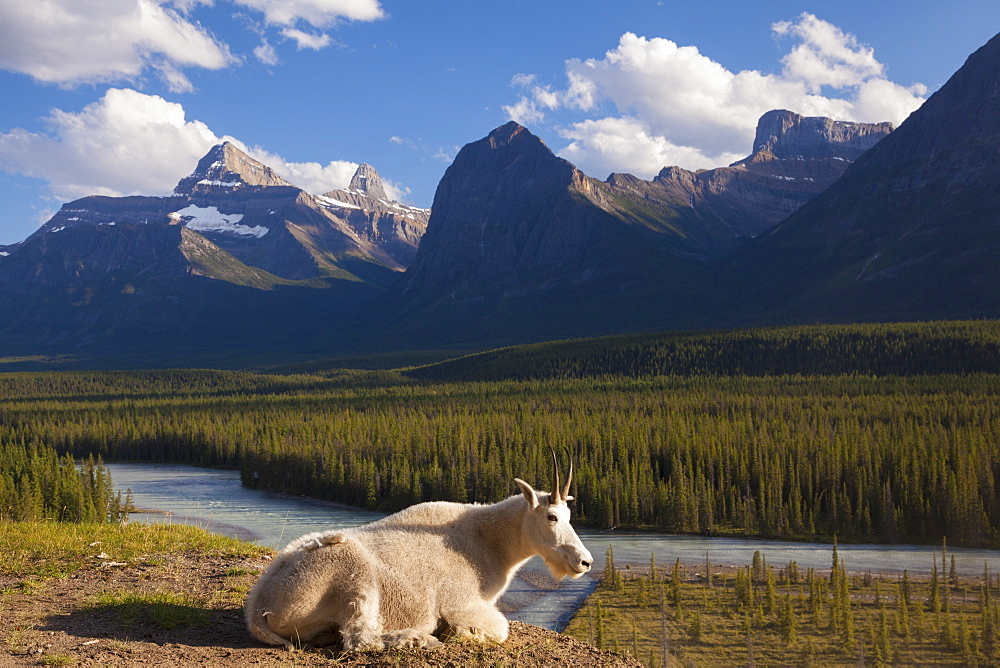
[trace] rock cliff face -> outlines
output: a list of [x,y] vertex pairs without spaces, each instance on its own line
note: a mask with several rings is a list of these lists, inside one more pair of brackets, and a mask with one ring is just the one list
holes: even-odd
[[788,110],[773,110],[766,113],[759,119],[753,146],[753,153],[767,152],[779,159],[818,158],[839,158],[852,162],[895,129],[891,123],[858,123],[837,121],[821,117],[804,117]]
[[362,163],[356,171],[347,190],[336,190],[325,193],[324,199],[346,205],[342,215],[360,236],[372,239],[402,267],[410,266],[426,229],[431,210],[409,206],[389,198],[378,173],[370,164]]
[[853,320],[1000,316],[1000,148],[1000,34],[969,57],[964,65],[895,131],[859,158],[835,184],[735,259],[727,280],[747,288],[746,300],[751,309],[773,311],[773,319],[848,319]]
[[824,190],[844,173],[853,160],[892,131],[891,123],[870,124],[835,121],[825,118],[806,118],[785,110],[766,112],[759,120],[753,154],[729,167],[693,172],[677,167],[665,167],[650,183],[627,175],[612,175],[607,183],[623,194],[639,196],[652,205],[671,208],[677,213],[676,224],[682,226],[686,237],[698,242],[701,252],[717,257],[739,248],[751,239],[765,232]]
[[362,163],[358,168],[351,181],[349,186],[349,190],[354,191],[358,191],[374,199],[389,200],[379,174],[372,166],[366,163]]

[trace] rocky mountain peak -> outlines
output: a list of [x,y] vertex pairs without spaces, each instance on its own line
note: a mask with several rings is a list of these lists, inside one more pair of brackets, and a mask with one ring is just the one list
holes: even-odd
[[495,129],[486,137],[491,149],[510,144],[517,139],[524,140],[536,139],[540,142],[532,133],[515,121],[511,121]]
[[460,151],[452,165],[453,171],[482,174],[483,178],[511,180],[511,186],[514,182],[535,183],[537,178],[541,178],[541,183],[558,183],[559,188],[577,179],[578,171],[571,163],[555,155],[543,140],[513,120],[493,130],[481,140],[468,144]]
[[891,123],[860,123],[834,120],[823,117],[805,117],[788,110],[771,110],[759,118],[752,153],[768,152],[777,158],[837,158],[853,161],[887,135],[895,128]]
[[249,156],[232,143],[227,141],[213,147],[199,162],[194,172],[180,181],[174,190],[175,194],[186,195],[209,192],[229,192],[242,187],[251,186],[293,186],[278,175],[270,168]]
[[381,179],[375,168],[366,163],[361,163],[357,169],[349,185],[349,190],[361,192],[372,198],[386,200],[390,199],[386,193]]

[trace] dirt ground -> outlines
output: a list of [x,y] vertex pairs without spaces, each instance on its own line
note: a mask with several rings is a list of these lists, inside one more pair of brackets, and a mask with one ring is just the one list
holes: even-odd
[[81,570],[64,579],[37,581],[3,575],[0,564],[0,666],[75,665],[125,666],[302,666],[325,665],[356,666],[639,666],[633,659],[601,650],[558,633],[513,621],[509,640],[502,644],[448,642],[433,650],[399,650],[339,654],[327,648],[280,649],[261,644],[245,630],[242,607],[245,594],[267,563],[264,558],[246,559],[187,555],[158,555],[136,566],[98,564]]

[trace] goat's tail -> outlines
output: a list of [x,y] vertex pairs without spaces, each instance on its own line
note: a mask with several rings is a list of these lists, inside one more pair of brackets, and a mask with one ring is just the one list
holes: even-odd
[[335,533],[319,535],[315,537],[314,540],[304,546],[304,549],[313,550],[329,545],[334,545],[346,542],[347,538],[344,533],[340,532]]
[[289,639],[283,638],[273,631],[267,621],[267,615],[271,613],[262,607],[261,592],[270,580],[271,571],[276,563],[272,563],[271,568],[268,568],[258,581],[251,589],[245,602],[245,619],[248,630],[260,641],[271,645],[283,645],[290,648],[294,646]]
[[248,628],[255,637],[262,642],[272,645],[283,645],[287,647],[294,647],[294,644],[290,640],[276,634],[268,625],[266,617],[270,612],[259,610],[255,610],[247,609],[246,619]]

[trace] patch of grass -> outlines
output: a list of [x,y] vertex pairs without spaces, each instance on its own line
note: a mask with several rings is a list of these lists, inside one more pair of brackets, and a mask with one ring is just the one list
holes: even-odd
[[226,571],[222,574],[227,577],[237,577],[247,575],[255,575],[259,573],[259,569],[253,569],[235,566]]
[[113,652],[131,652],[134,648],[135,643],[127,639],[123,640],[109,638],[104,641],[103,647]]
[[46,583],[33,578],[29,578],[19,582],[16,586],[16,590],[21,593],[32,594],[45,590],[47,586]]
[[164,628],[199,626],[206,626],[209,620],[209,613],[204,600],[188,594],[162,591],[156,592],[107,592],[99,595],[95,601],[93,608],[111,608],[116,610],[121,621],[126,624],[151,623]]
[[110,560],[132,564],[148,555],[196,552],[212,556],[254,557],[269,553],[267,548],[211,533],[199,528],[185,525],[151,524],[131,524],[121,525],[61,523],[49,521],[33,522],[0,522],[0,554],[5,555],[0,567],[0,572],[28,578],[34,577],[44,579],[65,577],[85,566],[99,563],[98,554],[106,554]]
[[42,665],[53,666],[60,666],[73,665],[79,662],[76,658],[69,655],[59,654],[52,655],[47,655],[40,658],[38,662]]
[[3,641],[11,648],[21,649],[27,644],[30,638],[36,631],[36,621],[32,621],[22,618],[11,623],[9,619],[4,621],[10,624]]

